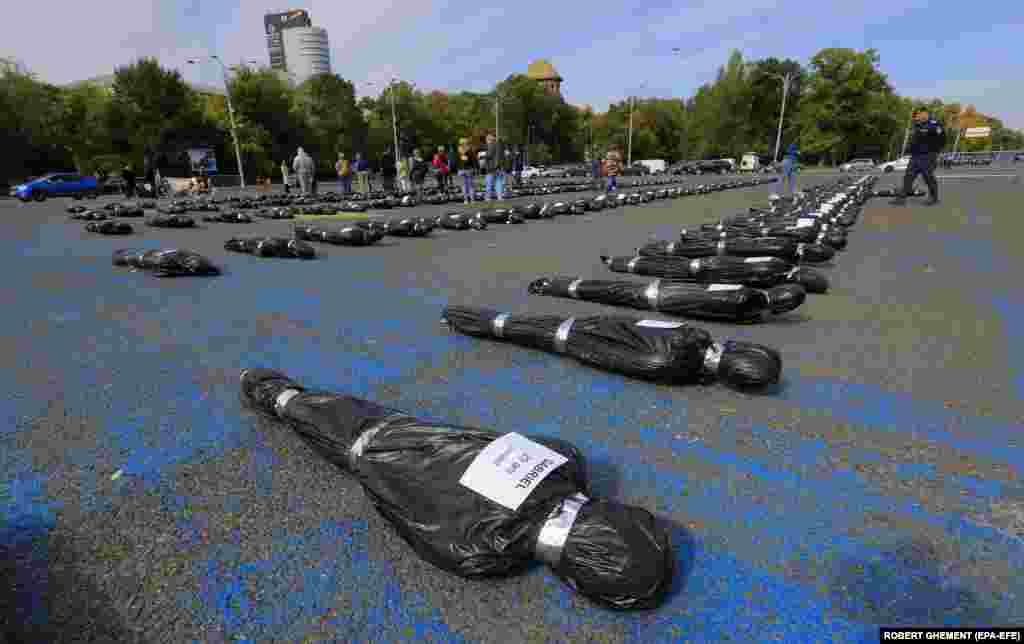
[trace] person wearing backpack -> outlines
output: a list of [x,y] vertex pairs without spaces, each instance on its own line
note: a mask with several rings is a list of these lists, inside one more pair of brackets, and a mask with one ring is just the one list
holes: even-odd
[[341,191],[343,195],[350,195],[352,191],[352,171],[351,164],[343,152],[339,152],[337,161],[335,167],[341,186]]

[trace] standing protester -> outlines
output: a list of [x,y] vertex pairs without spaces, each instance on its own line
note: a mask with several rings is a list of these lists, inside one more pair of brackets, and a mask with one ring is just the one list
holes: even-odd
[[401,157],[398,162],[398,178],[400,191],[404,194],[411,192],[410,177],[410,164],[409,159],[405,157]]
[[607,184],[606,191],[609,193],[617,191],[617,178],[621,171],[622,160],[620,150],[614,146],[607,151],[605,162],[605,172],[607,176]]
[[296,173],[298,177],[302,196],[309,195],[312,189],[312,179],[314,172],[314,161],[301,147],[297,149],[297,154],[293,162],[293,169]]
[[447,155],[443,146],[439,146],[432,160],[432,164],[437,180],[438,186],[442,191],[446,189],[448,184],[447,178],[449,172],[449,168]]
[[335,169],[340,183],[341,193],[346,196],[350,195],[352,191],[352,170],[351,165],[343,152],[339,152],[337,161],[335,165]]
[[147,145],[144,154],[144,182],[149,184],[155,190],[155,163],[153,149]]
[[355,169],[357,184],[356,190],[365,195],[368,196],[370,192],[369,175],[369,164],[367,160],[362,157],[362,153],[357,152],[355,159]]
[[474,149],[471,147],[469,138],[461,138],[459,142],[457,158],[458,160],[458,173],[462,180],[462,186],[464,201],[467,205],[472,202],[474,190],[473,181],[475,174],[474,169],[477,161]]
[[914,182],[918,174],[922,175],[929,190],[929,200],[924,204],[930,206],[939,203],[939,193],[935,172],[938,156],[946,142],[946,132],[937,120],[931,118],[927,106],[919,105],[915,110],[913,132],[910,147],[911,159],[904,177],[902,193],[889,203],[893,205],[905,205],[907,196],[912,192]]
[[785,182],[787,193],[792,196],[797,190],[796,178],[796,174],[798,170],[799,154],[799,150],[796,143],[791,143],[787,148],[783,163],[783,179]]
[[590,167],[592,181],[595,186],[599,186],[599,184],[602,172],[602,163],[596,154],[592,154]]
[[524,167],[522,152],[517,150],[514,157],[513,166],[513,172],[516,185],[522,185],[522,175]]
[[489,201],[495,198],[500,201],[504,199],[504,169],[506,162],[503,146],[497,140],[495,134],[489,133],[486,138],[487,144],[485,161],[487,173],[485,181],[485,192]]
[[395,164],[395,157],[391,150],[387,149],[381,159],[381,165],[382,189],[386,192],[394,192],[395,188],[396,169]]
[[283,159],[280,165],[280,170],[282,177],[283,186],[285,194],[290,194],[290,187],[289,183],[290,179],[289,168],[287,162]]
[[129,198],[135,195],[136,176],[131,164],[132,163],[128,163],[123,167],[122,174],[122,178],[124,182],[124,191],[125,197]]
[[427,174],[430,168],[429,164],[423,159],[419,150],[415,150],[411,169],[410,170],[410,177],[414,187],[415,196],[418,201],[422,200],[423,194],[423,185]]

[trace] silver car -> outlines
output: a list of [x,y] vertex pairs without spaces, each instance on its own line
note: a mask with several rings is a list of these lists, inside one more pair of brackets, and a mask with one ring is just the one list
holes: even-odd
[[873,160],[869,159],[855,159],[839,166],[840,172],[869,172],[875,168],[875,164]]

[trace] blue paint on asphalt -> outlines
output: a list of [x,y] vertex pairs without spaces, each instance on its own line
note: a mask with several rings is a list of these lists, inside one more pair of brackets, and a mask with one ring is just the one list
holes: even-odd
[[[367,557],[368,539],[366,522],[325,523],[318,530],[282,538],[272,559],[243,563],[237,546],[221,545],[210,548],[207,559],[195,564],[194,575],[204,580],[198,603],[191,597],[182,597],[185,607],[196,611],[200,620],[214,622],[216,634],[230,641],[295,641],[325,625],[336,641],[385,642],[461,642],[466,641],[443,623],[437,611],[428,607],[422,595],[400,588],[388,564]],[[337,596],[348,594],[351,604],[345,613],[332,612]]]
[[[496,373],[449,372],[447,384],[401,392],[408,409],[417,412],[416,399],[436,395],[428,409],[434,417],[474,416],[502,428],[526,427],[572,440],[593,462],[610,465],[625,482],[623,497],[656,499],[660,510],[693,517],[709,527],[692,548],[679,547],[680,562],[694,569],[684,590],[650,618],[625,617],[568,602],[569,593],[558,584],[559,603],[549,603],[548,624],[633,624],[632,642],[670,641],[678,628],[700,642],[777,632],[787,641],[800,641],[808,632],[823,638],[857,642],[881,616],[893,622],[958,620],[990,622],[1013,617],[1011,598],[992,608],[977,599],[967,616],[953,612],[966,590],[923,565],[902,563],[885,545],[911,538],[907,529],[875,529],[868,538],[848,535],[872,513],[895,513],[956,535],[962,553],[1021,566],[1019,544],[954,515],[937,515],[879,493],[853,472],[812,475],[827,449],[823,442],[793,439],[783,462],[737,456],[674,438],[673,428],[686,429],[686,409],[647,385],[588,370],[562,358],[512,348],[519,366]],[[303,272],[287,264],[256,263],[216,281],[135,290],[123,298],[145,312],[173,312],[178,303],[202,299],[207,308],[200,325],[176,325],[160,330],[161,342],[174,342],[176,364],[167,364],[158,352],[140,356],[136,351],[148,334],[137,317],[111,321],[100,344],[78,355],[60,376],[69,400],[95,409],[96,370],[120,366],[120,382],[155,383],[168,408],[136,411],[129,396],[113,398],[104,416],[112,420],[100,435],[125,453],[125,477],[141,478],[150,491],[168,485],[173,464],[213,458],[232,447],[256,448],[251,475],[272,469],[275,456],[263,447],[257,430],[237,416],[236,386],[213,386],[203,399],[192,371],[204,367],[234,370],[259,364],[280,367],[309,384],[375,398],[377,385],[403,383],[418,364],[443,359],[480,341],[443,334],[428,336],[422,330],[436,328],[439,310],[422,307],[424,291],[386,292],[372,275],[384,259],[362,256],[344,262],[352,281],[329,295],[353,301],[326,351],[290,326],[272,336],[253,327],[253,314],[283,313],[287,323],[305,323],[325,333],[322,304],[303,290]],[[361,641],[411,641],[426,633],[451,642],[453,638],[436,614],[421,615],[423,597],[399,589],[387,564],[368,558],[364,524],[324,527],[315,535],[284,537],[271,560],[242,563],[236,544],[210,547],[208,562],[195,570],[204,583],[203,598],[227,631],[254,641],[301,637],[338,593],[366,603],[332,619],[340,635]],[[879,430],[919,431],[933,440],[989,453],[1001,433],[1020,428],[966,418],[897,394],[821,380],[798,379],[784,395],[793,404],[831,410],[832,416]],[[4,508],[8,523],[42,535],[53,525],[53,510],[41,492],[52,472],[35,473],[8,467],[10,501]],[[604,413],[622,414],[619,398],[654,409],[671,406],[673,414],[660,429],[643,427],[637,444],[624,445],[613,429],[627,418],[612,419],[607,441],[594,438],[592,428],[604,425]],[[670,450],[722,469],[728,475],[710,480],[648,462],[654,452]],[[811,580],[795,582],[769,570],[795,560],[825,562],[838,560]],[[417,338],[414,348],[383,339],[370,355],[348,355],[338,363],[338,346],[385,335]],[[12,420],[43,415],[47,404],[22,391],[23,398],[5,400],[5,412]],[[59,319],[48,337],[53,356],[70,355],[82,340]],[[92,293],[68,290],[59,309],[81,318],[95,316]],[[967,421],[981,436],[969,441],[943,429]],[[45,315],[51,301],[25,301],[26,319]],[[197,547],[205,517],[181,522]],[[85,507],[99,507],[94,476],[82,494]],[[67,465],[89,463],[91,450],[68,451]],[[935,474],[910,465],[895,472],[900,478]],[[999,493],[984,481],[962,483],[988,496]],[[4,464],[27,461],[27,453],[11,447]],[[730,420],[718,429],[728,441],[737,433]],[[1004,445],[999,460],[1015,457],[1020,447]],[[0,383],[8,392],[24,390],[0,374]],[[497,391],[512,397],[512,404],[494,404]],[[858,566],[869,572],[847,579],[842,575]],[[823,578],[830,585],[824,592],[811,586]],[[254,589],[265,593],[260,601],[247,598]],[[256,291],[239,288],[243,283],[261,285]],[[269,479],[256,486],[269,494]],[[215,354],[202,352],[220,341]],[[102,274],[108,267],[82,269]],[[114,492],[128,488],[124,477]],[[757,426],[756,435],[773,433]]]

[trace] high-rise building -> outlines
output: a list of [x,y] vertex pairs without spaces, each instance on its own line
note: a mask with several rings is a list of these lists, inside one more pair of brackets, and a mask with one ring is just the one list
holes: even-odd
[[290,28],[283,32],[283,41],[288,75],[292,81],[298,84],[313,76],[320,74],[327,74],[331,73],[330,58],[330,52],[327,32],[324,28],[310,26]]
[[557,96],[561,96],[561,86],[563,79],[557,72],[550,62],[544,59],[540,59],[529,64],[527,72],[527,76],[537,81],[544,89],[547,93]]
[[271,68],[284,72],[288,70],[286,53],[284,43],[283,32],[292,28],[311,27],[312,23],[307,10],[293,10],[288,12],[273,14],[266,14],[264,20],[270,64]]

